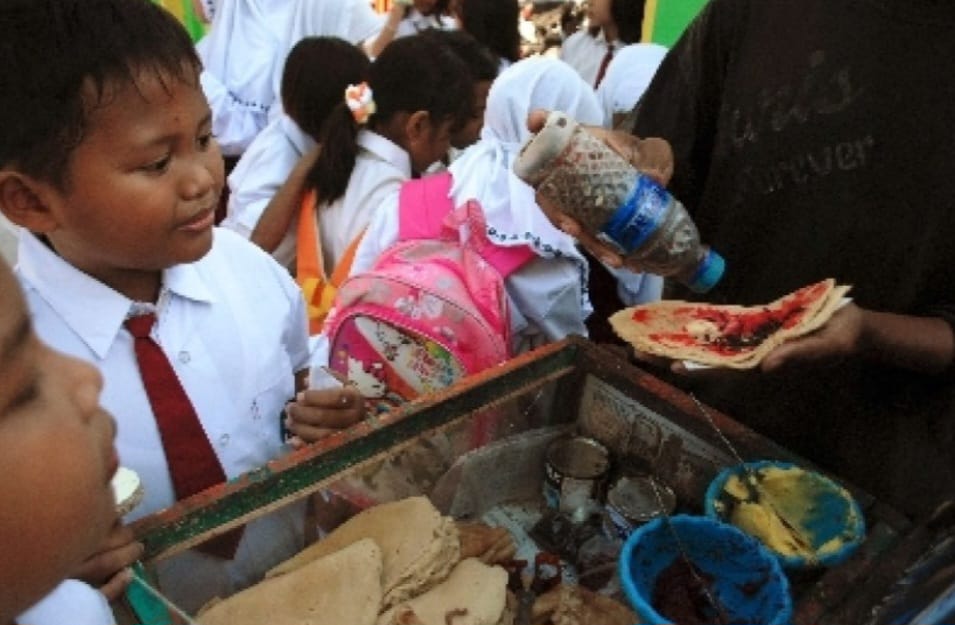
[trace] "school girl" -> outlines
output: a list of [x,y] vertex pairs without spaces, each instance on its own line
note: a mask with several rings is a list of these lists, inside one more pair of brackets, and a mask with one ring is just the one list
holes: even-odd
[[[230,193],[226,218],[221,225],[249,238],[266,208],[272,202],[287,203],[289,211],[297,211],[304,191],[305,175],[317,158],[320,135],[324,121],[340,102],[348,85],[360,83],[366,76],[370,61],[360,49],[345,40],[333,37],[307,37],[294,45],[285,65],[281,90],[284,113],[272,120],[252,142],[228,178]],[[294,271],[296,223],[292,222],[281,239],[265,248],[282,264]]]
[[640,42],[644,12],[644,0],[592,0],[588,8],[588,28],[580,30],[567,38],[561,47],[560,58],[572,66],[586,82],[596,88],[604,78],[608,66],[615,53],[625,45]]
[[[520,61],[499,74],[489,93],[484,127],[479,141],[461,154],[449,167],[453,180],[451,194],[456,206],[474,198],[480,203],[487,221],[487,234],[491,241],[501,246],[531,246],[538,257],[507,278],[506,285],[512,304],[513,352],[572,334],[587,335],[584,322],[590,311],[587,289],[589,267],[572,239],[552,226],[535,202],[533,189],[513,174],[512,165],[523,144],[530,136],[525,123],[530,111],[539,108],[565,111],[583,123],[599,125],[603,117],[593,90],[566,65],[556,60],[539,57]],[[357,251],[352,274],[369,269],[381,252],[398,239],[398,208],[396,199],[377,212]]]
[[232,0],[219,6],[209,32],[196,46],[205,68],[201,76],[202,86],[213,112],[213,131],[226,157],[238,157],[268,122],[270,111],[278,98],[284,60],[296,42],[307,36],[337,36],[353,43],[361,43],[374,37],[381,30],[381,19],[364,0],[338,0],[331,2],[308,0]]
[[[402,182],[424,171],[447,154],[453,131],[465,122],[471,108],[472,82],[467,66],[447,47],[427,37],[406,37],[391,43],[370,67],[367,82],[350,87],[328,117],[321,134],[322,147],[312,168],[307,174],[306,187],[315,191],[313,206],[303,206],[302,211],[313,211],[314,220],[301,219],[298,234],[299,240],[310,234],[318,248],[321,265],[331,273],[350,247],[364,231],[374,213],[386,198],[397,195]],[[269,206],[253,231],[252,240],[260,245],[283,237],[292,222],[295,206]],[[318,251],[299,244],[297,257]]]

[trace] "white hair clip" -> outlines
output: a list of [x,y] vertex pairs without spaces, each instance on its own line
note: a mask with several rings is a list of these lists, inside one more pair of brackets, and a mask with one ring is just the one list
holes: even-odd
[[345,91],[345,101],[353,116],[357,124],[362,125],[366,124],[371,115],[375,113],[376,107],[372,90],[365,81],[357,85],[349,85]]

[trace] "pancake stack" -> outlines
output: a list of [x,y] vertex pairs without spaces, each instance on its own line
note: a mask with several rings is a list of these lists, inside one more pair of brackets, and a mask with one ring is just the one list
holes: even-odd
[[418,496],[369,508],[347,521],[324,539],[319,541],[270,571],[266,577],[274,577],[288,574],[311,561],[324,557],[362,539],[371,539],[381,548],[383,567],[381,582],[383,611],[431,588],[447,577],[460,559],[460,543],[457,529],[453,520],[440,514],[427,498]]

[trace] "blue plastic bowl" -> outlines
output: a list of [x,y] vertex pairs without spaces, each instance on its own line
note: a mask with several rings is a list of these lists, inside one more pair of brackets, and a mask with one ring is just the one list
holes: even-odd
[[703,576],[710,579],[708,591],[723,609],[731,622],[758,623],[762,625],[787,625],[792,618],[792,602],[789,590],[789,582],[776,559],[755,539],[731,525],[705,517],[678,515],[668,518],[660,517],[636,529],[624,543],[619,564],[621,582],[626,596],[643,623],[657,625],[673,623],[674,619],[661,615],[651,603],[658,576],[681,557],[681,548]]
[[842,562],[856,550],[865,537],[865,520],[859,505],[847,490],[822,474],[801,468],[791,463],[778,461],[756,461],[727,468],[720,472],[709,485],[704,498],[704,511],[707,516],[732,524],[732,511],[736,502],[734,497],[725,491],[726,482],[732,476],[742,476],[745,466],[761,480],[767,469],[775,468],[783,470],[801,469],[793,474],[791,484],[787,484],[787,495],[773,498],[773,506],[784,514],[787,522],[802,529],[801,535],[808,540],[813,551],[810,557],[782,553],[766,545],[770,552],[776,555],[785,568],[792,570],[834,565]]

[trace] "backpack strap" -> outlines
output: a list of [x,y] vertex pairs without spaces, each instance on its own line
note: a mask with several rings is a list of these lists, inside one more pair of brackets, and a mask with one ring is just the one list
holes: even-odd
[[316,213],[317,193],[315,189],[311,189],[305,195],[301,204],[297,236],[296,269],[296,280],[301,288],[306,302],[310,336],[321,332],[327,315],[331,307],[338,288],[349,274],[359,244],[364,234],[364,230],[351,242],[329,278],[325,273],[320,235]]
[[486,232],[486,222],[479,202],[471,199],[464,205],[456,209],[450,194],[453,180],[450,172],[447,171],[404,182],[401,187],[399,198],[399,241],[422,239],[449,239],[449,228],[453,230],[465,223],[469,226],[470,236],[469,245],[505,278],[536,256],[530,246],[499,246],[488,240]]
[[443,239],[444,221],[454,208],[450,193],[452,178],[450,172],[444,172],[406,181],[401,186],[399,198],[399,241],[426,239]]

